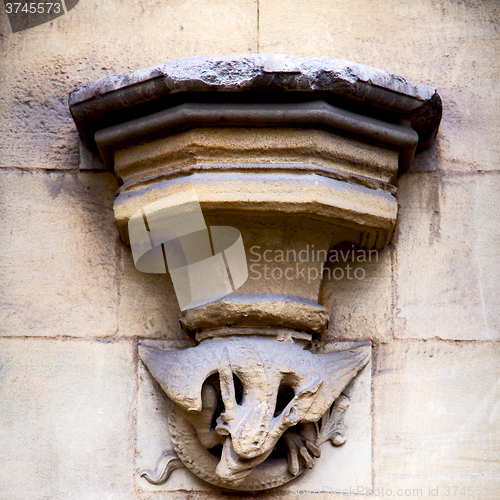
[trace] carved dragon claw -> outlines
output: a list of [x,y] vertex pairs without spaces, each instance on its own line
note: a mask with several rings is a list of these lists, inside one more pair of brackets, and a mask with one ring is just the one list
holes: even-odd
[[288,470],[293,476],[297,476],[300,471],[299,457],[305,463],[305,468],[313,468],[314,464],[313,457],[318,458],[321,456],[321,450],[312,440],[300,433],[290,430],[285,432],[283,436],[288,448]]

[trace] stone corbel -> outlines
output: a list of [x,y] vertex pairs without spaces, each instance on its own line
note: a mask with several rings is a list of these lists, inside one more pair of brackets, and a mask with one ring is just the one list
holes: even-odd
[[[198,345],[178,352],[141,345],[139,355],[171,402],[170,433],[176,454],[162,456],[156,471],[143,474],[153,484],[164,482],[173,468],[183,466],[213,485],[234,490],[261,490],[285,484],[313,466],[326,440],[340,447],[346,439],[342,417],[350,402],[342,392],[370,360],[370,342],[346,350],[317,352],[310,346],[328,329],[328,309],[317,301],[329,250],[346,242],[366,251],[380,251],[390,243],[397,217],[396,177],[410,167],[415,152],[433,142],[441,116],[441,101],[434,88],[383,71],[339,59],[257,55],[182,59],[128,75],[113,76],[76,88],[70,96],[70,109],[84,144],[101,156],[107,168],[114,170],[120,183],[113,213],[123,242],[131,244],[137,268],[147,272],[170,272],[179,299],[182,328]],[[274,274],[266,277],[263,265],[272,257]]]

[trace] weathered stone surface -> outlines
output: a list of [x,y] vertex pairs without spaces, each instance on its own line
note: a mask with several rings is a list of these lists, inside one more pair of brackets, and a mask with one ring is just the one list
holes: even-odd
[[132,499],[134,467],[133,401],[134,395],[133,347],[131,343],[91,342],[76,339],[63,341],[42,339],[0,339],[0,443],[0,491],[3,500],[24,500],[28,498],[63,500],[99,499],[108,498]]
[[150,337],[168,339],[188,339],[182,331],[179,323],[179,305],[169,276],[164,274],[149,274],[138,271],[135,267],[131,253],[128,248],[123,248],[124,258],[120,284],[120,335],[126,336]]
[[363,2],[354,4],[349,0],[304,2],[300,0],[260,0],[259,5],[259,52],[288,53],[300,56],[322,55],[347,59],[382,68],[435,86],[444,102],[443,118],[437,140],[439,149],[438,168],[447,172],[498,170],[500,163],[500,117],[497,110],[500,106],[498,47],[500,39],[497,23],[499,12],[498,2],[477,0],[458,2],[450,0],[425,0],[417,2],[390,0],[383,2]]
[[[427,101],[435,94],[434,88],[372,67],[344,60],[321,57],[303,59],[281,54],[247,54],[238,56],[227,56],[182,58],[126,75],[114,75],[89,84],[80,85],[71,94],[69,102],[71,106],[101,96],[153,80],[160,80],[163,76],[164,82],[158,81],[157,90],[164,84],[166,93],[188,91],[205,91],[209,90],[226,91],[269,89],[269,83],[273,82],[279,90],[300,91],[327,91],[360,98],[366,90],[357,95],[358,87],[371,85],[413,98],[419,101]],[[417,102],[408,109],[419,106]]]
[[412,172],[433,172],[437,170],[437,158],[438,154],[436,141],[429,148],[423,151],[417,153],[414,158],[410,170]]
[[236,293],[224,297],[218,302],[212,302],[202,307],[189,309],[183,312],[181,316],[181,321],[185,330],[191,332],[199,330],[210,330],[221,326],[277,328],[281,327],[303,331],[309,331],[319,334],[323,333],[328,323],[328,314],[324,307],[282,295],[276,295],[240,294]]
[[400,202],[400,220],[397,233],[395,271],[396,312],[394,326],[395,336],[399,338],[430,338],[496,340],[500,339],[500,299],[498,293],[500,281],[500,259],[498,251],[500,207],[497,194],[500,188],[500,174],[491,173],[478,176],[463,176],[443,177],[418,174],[401,177],[398,197]]
[[324,335],[324,339],[369,339],[379,341],[388,339],[391,331],[391,309],[392,305],[391,290],[392,273],[391,266],[391,247],[382,252],[372,251],[362,251],[354,252],[348,248],[338,249],[337,255],[330,254],[330,258],[339,259],[334,262],[329,262],[325,270],[319,302],[325,305],[330,314],[329,326]]
[[[474,489],[472,497],[491,500],[497,498],[500,485],[500,419],[499,415],[500,383],[500,344],[429,342],[398,342],[380,345],[375,357],[374,388],[374,458],[375,488],[392,488],[394,497],[397,488],[423,489],[422,498],[451,498],[454,490],[460,498],[455,486]],[[438,494],[429,495],[429,489],[438,488]]]
[[121,245],[113,219],[112,206],[116,181],[111,174],[4,171],[0,172],[2,179],[0,186],[0,273],[1,277],[0,336],[89,336],[100,337],[116,335],[118,326],[118,280],[121,255]]
[[260,217],[279,214],[283,219],[287,216],[308,218],[326,223],[338,221],[345,227],[365,231],[370,234],[371,247],[383,248],[392,235],[397,212],[396,200],[394,196],[381,190],[371,189],[319,175],[311,175],[305,171],[300,174],[284,173],[198,173],[166,181],[159,180],[146,188],[121,192],[114,205],[115,219],[124,241],[128,243],[128,222],[135,212],[149,204],[172,195],[187,193],[194,189],[205,214],[209,216],[219,212],[232,214],[233,212]]
[[[184,466],[201,479],[219,488],[244,491],[259,491],[283,486],[313,466],[323,444],[330,439],[336,447],[345,443],[343,417],[350,399],[341,393],[369,361],[368,345],[313,353],[304,349],[304,339],[276,331],[277,337],[242,330],[251,327],[288,329],[322,334],[328,322],[325,308],[317,304],[322,259],[309,259],[309,245],[326,253],[333,243],[346,244],[349,240],[363,250],[384,249],[391,240],[397,212],[393,190],[396,173],[408,168],[418,143],[423,147],[432,140],[441,116],[440,99],[434,89],[375,69],[333,59],[251,55],[234,57],[202,57],[172,61],[160,66],[79,86],[70,96],[70,109],[82,139],[89,147],[98,147],[106,167],[115,168],[121,185],[114,207],[116,221],[124,242],[130,242],[137,268],[145,272],[166,272],[165,261],[174,263],[170,273],[181,269],[190,292],[180,301],[182,327],[198,338],[200,331],[208,337],[193,349],[174,351],[140,344],[139,357],[170,400],[168,414],[171,450],[163,451],[155,466],[140,475],[153,485],[165,484],[172,470]],[[211,245],[204,217],[237,231],[245,266],[244,242],[260,250],[272,243],[262,257],[278,249],[282,251],[276,279],[252,284],[238,271],[222,293],[213,297],[208,292],[216,286],[217,272],[206,286],[199,283],[205,271],[194,266],[212,259],[217,239]],[[345,488],[371,484],[370,426],[356,424],[361,436],[347,455],[333,454],[349,472],[330,478],[321,471],[311,481],[330,481]],[[305,92],[325,102],[282,103],[283,94],[268,93],[265,104],[231,104],[232,91]],[[317,271],[314,280],[303,271],[294,278],[284,273],[283,249],[299,250],[308,252],[307,262]],[[207,251],[191,257],[179,238],[205,230]],[[325,142],[325,131],[310,133],[307,128],[330,127],[351,138]],[[337,99],[357,113],[332,106],[327,99]],[[172,260],[168,242],[176,242],[180,258]],[[365,403],[361,420],[365,424],[371,407]],[[195,102],[208,91],[220,91],[219,95],[206,94],[207,102]],[[386,278],[385,305],[393,290]],[[218,328],[234,328],[233,334],[218,335]],[[155,252],[155,261],[147,264],[140,259]],[[374,107],[380,108],[381,121],[372,118]],[[278,170],[289,161],[297,171]],[[191,294],[191,283],[205,292]],[[339,170],[344,178],[327,175]],[[250,236],[259,227],[259,239]],[[376,184],[368,186],[361,176]],[[290,237],[295,230],[302,238]]]
[[80,170],[91,170],[98,171],[105,170],[105,167],[103,163],[101,158],[95,154],[86,147],[80,139],[79,141],[79,152],[80,156],[79,167]]
[[[341,395],[345,388],[366,365],[370,358],[370,345],[362,344],[344,350],[326,349],[318,353],[311,353],[291,340],[285,341],[274,338],[235,334],[231,339],[212,338],[191,349],[176,351],[166,351],[161,348],[139,345],[139,356],[170,400],[169,431],[175,452],[187,468],[202,479],[214,485],[229,489],[258,491],[286,484],[314,464],[313,458],[321,456],[318,446],[331,439],[333,443],[342,444],[345,440],[341,419],[349,402],[348,397]],[[282,436],[286,444],[285,450],[275,458],[270,457]],[[322,420],[321,430],[310,423]],[[222,447],[220,454],[212,450],[218,446]],[[213,373],[218,373],[218,379],[213,378]]]
[[160,3],[149,0],[138,5],[135,1],[102,4],[99,0],[82,1],[69,12],[52,22],[12,35],[7,17],[3,11],[0,21],[0,48],[3,70],[0,79],[0,126],[3,130],[0,142],[2,151],[0,166],[32,168],[78,168],[78,137],[67,106],[67,94],[78,84],[120,72],[127,72],[173,58],[212,53],[230,54],[256,51],[257,12],[255,0],[203,2],[192,0],[170,3]]
[[[429,149],[416,159],[412,170],[446,173],[468,173],[499,169],[498,2],[492,1],[422,0],[418,2],[394,0],[380,2],[268,0],[233,2],[124,2],[114,3],[86,0],[55,22],[11,36],[6,15],[0,14],[3,71],[0,77],[1,167],[78,168],[78,140],[67,108],[66,95],[76,84],[120,72],[126,72],[178,57],[207,53],[282,52],[304,56],[328,55],[381,67],[436,86],[445,104],[436,153]],[[489,424],[498,428],[497,413],[478,399],[491,386],[492,400],[498,400],[492,380],[497,366],[485,360],[498,357],[497,346],[466,344],[467,349],[482,347],[459,359],[447,372],[455,377],[453,397],[446,382],[429,391],[419,388],[420,383],[433,388],[438,362],[418,368],[419,356],[411,349],[406,355],[392,352],[377,394],[386,394],[376,409],[376,486],[401,488],[454,485],[460,471],[466,486],[499,482],[488,470],[498,466],[498,458],[490,454],[490,445],[499,446]],[[435,253],[416,244],[418,237],[428,241],[434,208],[424,213],[426,195],[418,203],[420,214],[407,218],[409,205],[420,195],[412,188],[423,180],[402,178],[399,198],[408,239],[396,243],[409,255],[395,254],[401,265],[396,284],[405,272],[402,302],[406,325],[396,320],[396,335],[411,339],[439,329],[438,335],[462,338],[498,338],[498,223],[498,186],[486,175],[476,186],[471,178],[459,177],[444,182],[447,234],[434,242]],[[330,296],[332,336],[364,332],[363,336],[383,339],[383,304],[388,291],[384,267],[369,271],[363,283],[342,282],[338,295],[332,284]],[[21,478],[15,468],[16,498],[57,498],[71,498],[83,490],[86,499],[102,499],[108,484],[122,481],[112,476],[134,452],[97,464],[106,474],[97,491],[88,493],[85,483],[80,490],[65,491],[64,480],[49,483],[53,468],[39,469],[46,456],[56,459],[72,441],[73,434],[52,454],[33,452],[49,432],[36,432],[37,420],[33,417],[27,426],[33,441],[22,441],[24,456],[35,457]],[[165,277],[136,273],[128,260],[122,276],[121,334],[163,335],[171,323],[162,314],[163,305],[172,310],[163,298]],[[142,500],[216,500],[221,492],[182,492],[188,481],[178,480],[178,491],[158,493],[143,479],[136,497]],[[52,309],[61,308],[47,332],[59,329],[57,318],[76,317],[73,304],[82,298],[76,290],[89,273],[89,267],[75,277],[66,298],[48,295]],[[314,483],[309,494],[300,489],[259,493],[259,498],[348,499],[337,495],[316,493],[323,485]],[[47,289],[27,272],[16,288],[20,302],[24,293],[46,301]],[[34,328],[29,328],[34,306],[24,303],[19,320],[9,319],[10,330],[33,335]],[[43,227],[41,217],[35,226],[42,241],[47,241],[45,230],[57,235],[64,247],[71,224]],[[109,294],[104,278],[91,286],[103,293],[75,322],[84,332],[88,311],[106,301]],[[89,321],[94,331],[114,331],[109,314],[100,312]],[[94,449],[88,449],[88,467],[68,471],[69,477],[84,473],[96,464]],[[2,440],[0,452],[17,453],[20,439]],[[102,423],[118,424],[114,408],[103,407]],[[27,235],[12,252],[27,263]],[[499,495],[484,488],[474,498],[497,500]],[[1,288],[13,290],[10,271],[3,275]],[[144,462],[144,469],[153,466],[161,446]],[[43,394],[33,393],[33,407],[45,404]],[[333,471],[325,453],[316,466]],[[67,412],[57,422],[66,427],[73,416]],[[55,264],[46,272],[52,281],[60,270]],[[10,414],[13,420],[29,413],[23,408]],[[129,439],[131,432],[120,426],[120,440]],[[0,471],[12,471],[11,462],[2,461]],[[427,475],[413,479],[406,475],[412,470]],[[465,432],[455,440],[448,441],[463,425]],[[472,217],[475,191],[478,201],[476,218]],[[99,248],[105,253],[112,248],[107,240]],[[451,224],[453,210],[464,216]],[[43,476],[38,492],[32,479]],[[175,471],[169,481],[175,481],[184,471]],[[95,248],[84,247],[89,256],[95,255]],[[440,488],[438,498],[451,498]],[[0,246],[5,248],[5,234],[2,230]],[[488,453],[476,452],[481,442]],[[401,372],[409,380],[401,387]],[[22,341],[17,349],[26,356]],[[153,447],[151,440],[140,453]],[[481,231],[474,237],[473,224]],[[115,497],[128,498],[121,490]],[[149,329],[148,316],[155,318]],[[249,499],[256,495],[237,495]]]

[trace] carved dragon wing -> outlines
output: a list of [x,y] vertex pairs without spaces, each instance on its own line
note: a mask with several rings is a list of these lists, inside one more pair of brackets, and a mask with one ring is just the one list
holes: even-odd
[[364,345],[356,348],[324,354],[315,354],[319,359],[321,366],[318,370],[324,382],[317,397],[306,413],[302,421],[314,422],[320,419],[338,397],[348,384],[369,361],[371,353],[370,345]]
[[153,377],[159,384],[168,397],[176,404],[189,411],[202,411],[201,389],[206,378],[217,371],[220,354],[210,349],[189,348],[185,350],[169,351],[158,348],[140,345],[139,350],[140,356]]

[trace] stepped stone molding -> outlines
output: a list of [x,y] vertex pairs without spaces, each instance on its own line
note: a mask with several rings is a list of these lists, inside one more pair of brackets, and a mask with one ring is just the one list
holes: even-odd
[[[130,74],[110,76],[89,84],[80,85],[70,95],[70,108],[81,136],[87,144],[93,144],[96,130],[160,111],[158,107],[173,107],[158,100],[182,93],[228,92],[233,93],[285,93],[302,94],[321,93],[347,99],[392,112],[411,120],[423,144],[434,136],[441,117],[441,100],[433,87],[378,69],[344,60],[324,57],[300,58],[283,55],[259,54],[250,54],[238,56],[198,57],[175,60]],[[149,111],[141,110],[141,106]]]
[[[220,226],[238,229],[250,272],[244,284],[221,298],[186,308],[180,315],[181,326],[197,347],[173,352],[141,344],[140,358],[171,402],[169,425],[174,450],[165,450],[154,470],[143,471],[142,478],[157,486],[168,480],[172,471],[184,466],[205,481],[220,488],[254,491],[281,486],[313,467],[327,441],[342,447],[347,437],[343,417],[350,403],[343,391],[370,360],[371,346],[366,342],[340,351],[326,345],[320,353],[313,347],[333,319],[318,298],[328,254],[340,245],[351,244],[360,251],[380,251],[390,243],[397,218],[396,178],[410,167],[416,151],[427,148],[435,137],[441,116],[441,99],[434,88],[374,68],[338,59],[249,54],[240,56],[200,57],[176,60],[128,75],[111,76],[76,88],[70,95],[70,109],[83,142],[102,158],[106,167],[115,171],[120,184],[114,208],[116,224],[125,244],[130,244],[129,221],[138,215],[144,215],[144,232],[154,241],[145,217],[161,218],[162,199],[171,199],[170,209],[181,210],[195,195],[206,232]],[[254,270],[268,262],[267,256],[274,256],[272,276]],[[160,244],[168,265],[165,241]]]

